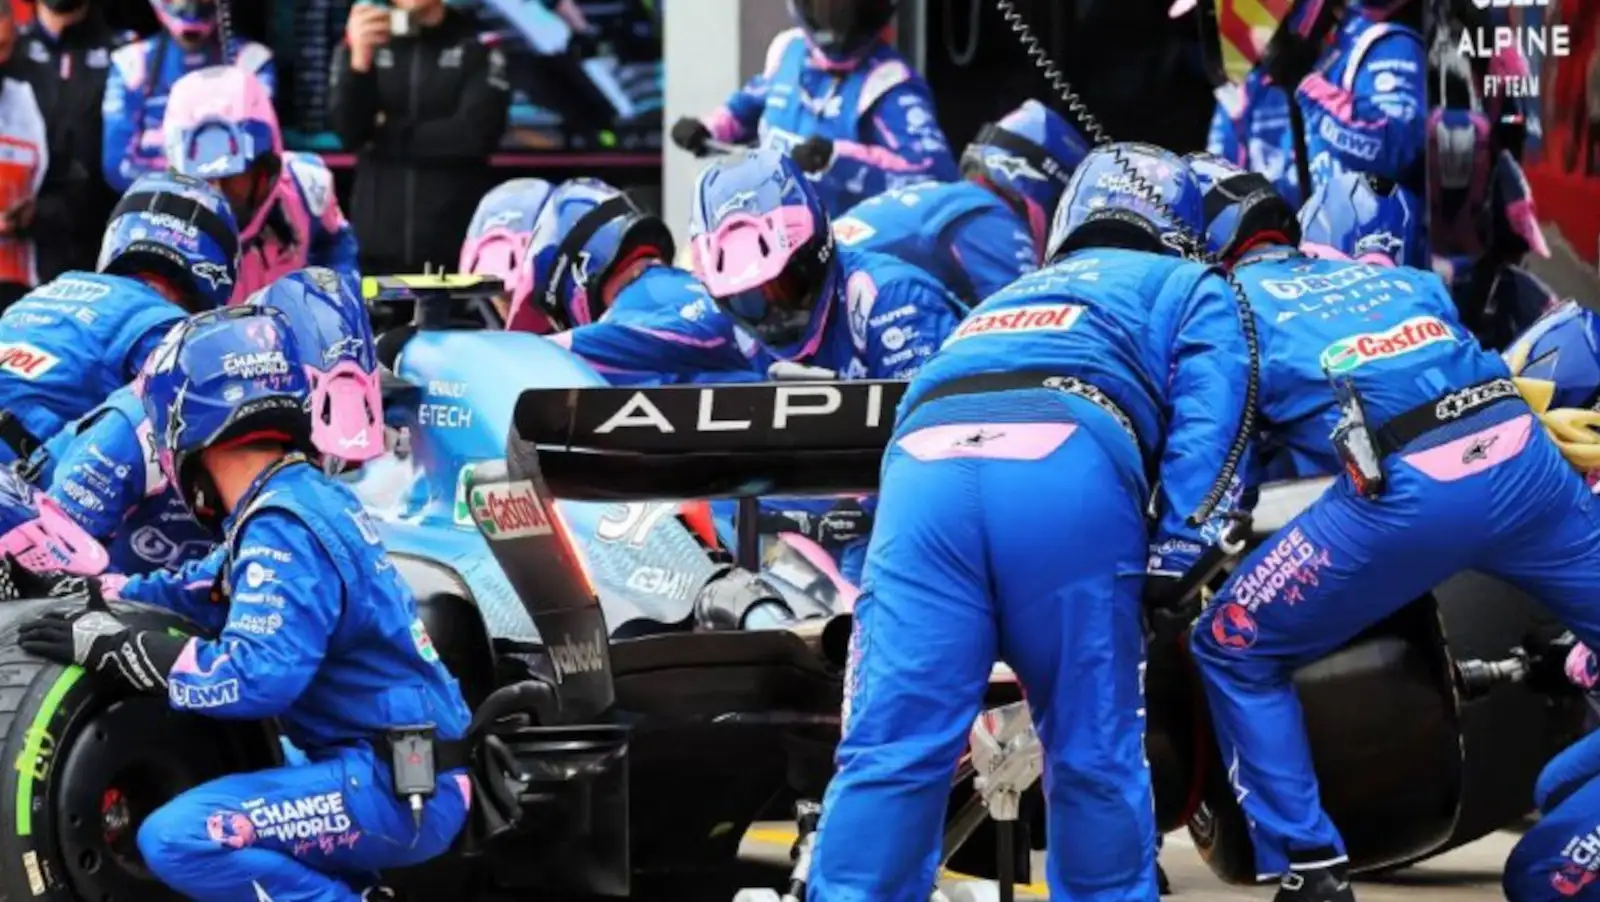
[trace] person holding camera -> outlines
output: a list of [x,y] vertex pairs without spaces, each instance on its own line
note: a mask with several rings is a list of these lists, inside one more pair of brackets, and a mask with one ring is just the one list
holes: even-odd
[[488,163],[506,128],[510,93],[503,54],[481,41],[479,24],[472,15],[447,7],[443,0],[394,0],[393,8],[362,0],[351,9],[345,43],[336,54],[332,74],[331,123],[346,148],[357,151],[359,158],[351,207],[353,223],[361,240],[361,272],[371,273],[420,271],[426,265],[442,266],[454,262],[477,203],[493,179]]

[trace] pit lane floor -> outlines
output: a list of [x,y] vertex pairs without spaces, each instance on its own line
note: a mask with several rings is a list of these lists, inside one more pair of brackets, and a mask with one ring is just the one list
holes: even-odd
[[[1500,878],[1506,857],[1520,835],[1503,830],[1464,847],[1395,874],[1358,882],[1356,889],[1360,902],[1406,902],[1424,897],[1431,902],[1484,902],[1501,899]],[[1168,834],[1161,860],[1174,887],[1173,902],[1230,902],[1234,900],[1271,900],[1274,888],[1235,888],[1220,883],[1200,860],[1185,833]],[[758,825],[747,834],[742,854],[745,859],[786,866],[794,833],[791,825],[774,823]],[[998,895],[995,884],[947,875],[940,885],[953,902],[996,902]],[[1049,898],[1042,882],[1018,888],[1017,900],[1043,900]],[[1035,875],[1043,875],[1042,857],[1035,855]]]

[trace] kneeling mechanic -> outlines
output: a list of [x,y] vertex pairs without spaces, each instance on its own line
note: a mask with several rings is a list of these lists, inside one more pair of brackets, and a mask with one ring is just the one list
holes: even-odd
[[[458,686],[438,658],[406,589],[355,495],[307,461],[313,447],[306,372],[288,318],[271,307],[243,306],[200,315],[173,329],[146,364],[144,397],[165,476],[179,491],[197,521],[224,537],[213,559],[216,581],[167,572],[129,579],[120,596],[210,618],[201,625],[221,632],[212,640],[134,629],[101,603],[101,583],[46,573],[25,589],[60,596],[82,591],[89,601],[81,610],[53,612],[21,626],[20,644],[32,654],[85,667],[93,677],[128,691],[166,695],[173,709],[239,721],[276,718],[287,738],[308,755],[308,764],[223,777],[187,791],[152,813],[139,828],[138,844],[146,864],[162,882],[191,899],[332,902],[372,898],[376,871],[421,863],[446,851],[466,823],[470,792],[464,735],[470,717]],[[432,743],[434,767],[415,766],[411,754]]]

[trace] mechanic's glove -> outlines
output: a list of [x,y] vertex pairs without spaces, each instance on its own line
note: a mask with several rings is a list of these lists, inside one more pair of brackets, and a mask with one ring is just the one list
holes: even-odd
[[168,675],[189,639],[163,632],[133,629],[108,609],[94,579],[79,579],[73,593],[84,599],[83,607],[76,610],[52,611],[19,627],[19,645],[30,654],[64,664],[78,664],[97,677],[141,693],[166,694]]
[[793,148],[790,153],[791,158],[803,172],[814,174],[827,170],[832,164],[835,154],[834,141],[818,136],[812,136]]
[[1186,598],[1176,594],[1183,580],[1181,576],[1165,573],[1152,573],[1146,576],[1142,597],[1142,608],[1145,613],[1150,646],[1165,645],[1180,641],[1183,634],[1200,614],[1201,602],[1197,592]]
[[1293,94],[1300,84],[1315,68],[1322,51],[1321,42],[1315,43],[1298,34],[1291,28],[1279,28],[1272,38],[1263,56],[1262,67],[1275,84],[1290,92],[1292,102]]
[[681,117],[672,127],[670,135],[674,144],[698,157],[705,157],[707,149],[707,145],[713,136],[704,123],[694,117]]
[[766,377],[773,381],[837,381],[839,377],[837,371],[789,360],[778,360],[769,366]]
[[0,557],[0,601],[23,599],[33,599],[69,597],[83,593],[85,583],[89,581],[99,582],[97,578],[87,578],[74,575],[58,570],[35,572],[29,569],[10,553]]

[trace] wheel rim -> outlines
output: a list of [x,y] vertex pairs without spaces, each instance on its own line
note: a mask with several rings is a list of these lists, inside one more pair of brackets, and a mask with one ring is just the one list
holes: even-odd
[[197,717],[172,711],[161,698],[136,698],[115,702],[88,719],[57,768],[52,804],[62,864],[77,898],[96,901],[182,899],[151,876],[137,849],[137,830],[149,814],[177,795],[201,783],[238,770],[241,759],[228,731]]

